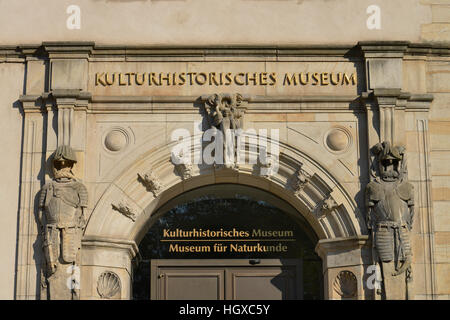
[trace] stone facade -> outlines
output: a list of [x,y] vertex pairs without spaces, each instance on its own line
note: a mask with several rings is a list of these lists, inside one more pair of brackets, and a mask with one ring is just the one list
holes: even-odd
[[[2,184],[4,209],[1,221],[7,226],[0,254],[5,261],[0,297],[7,299],[39,299],[45,260],[37,217],[40,189],[53,178],[52,157],[58,146],[71,146],[78,160],[72,172],[86,187],[88,195],[79,266],[81,299],[129,299],[132,294],[131,281],[133,262],[139,254],[137,245],[148,227],[153,213],[172,198],[194,188],[221,183],[234,183],[263,189],[290,204],[308,223],[319,239],[316,250],[323,263],[325,299],[382,299],[383,295],[367,285],[374,263],[373,234],[366,224],[368,212],[364,189],[378,175],[373,169],[376,159],[370,148],[384,141],[404,147],[408,182],[413,186],[415,215],[409,237],[412,256],[413,299],[448,299],[450,294],[450,223],[446,209],[450,207],[450,104],[450,45],[434,41],[448,41],[446,12],[449,5],[443,1],[410,1],[417,6],[415,28],[402,28],[399,35],[380,34],[381,41],[366,36],[361,32],[332,41],[314,33],[300,41],[280,28],[258,34],[251,41],[242,35],[232,40],[233,28],[220,40],[212,31],[193,41],[169,28],[164,36],[172,32],[178,47],[154,37],[155,44],[140,46],[145,35],[137,33],[115,45],[114,39],[106,38],[107,46],[98,41],[41,42],[35,45],[19,45],[10,37],[0,49],[2,141],[5,151],[2,164],[6,168]],[[278,170],[271,172],[272,159],[258,166],[266,172],[260,175],[250,163],[224,170],[213,166],[177,164],[174,159],[172,134],[175,129],[187,129],[193,142],[212,124],[206,118],[214,94],[220,97],[239,97],[239,128],[279,129]],[[176,19],[189,25],[190,8],[176,13]],[[47,38],[45,34],[31,35],[23,41]],[[393,10],[400,15],[408,14],[408,10]],[[83,34],[74,40],[93,39]],[[272,38],[278,45],[263,45]],[[162,2],[154,5],[166,7],[173,4]],[[129,2],[119,4],[128,11]],[[296,0],[287,5],[297,9]],[[307,44],[313,39],[321,45]],[[263,6],[277,6],[269,1]]]

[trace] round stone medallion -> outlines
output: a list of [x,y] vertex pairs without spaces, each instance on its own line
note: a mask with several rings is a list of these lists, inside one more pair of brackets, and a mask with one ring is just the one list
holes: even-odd
[[125,131],[117,128],[113,128],[106,136],[104,142],[105,146],[108,150],[113,152],[117,152],[123,149],[128,143],[128,139],[127,135]]
[[349,147],[351,143],[351,134],[345,129],[341,127],[335,127],[328,131],[328,132],[325,136],[325,144],[327,147],[331,152],[340,153],[345,152]]

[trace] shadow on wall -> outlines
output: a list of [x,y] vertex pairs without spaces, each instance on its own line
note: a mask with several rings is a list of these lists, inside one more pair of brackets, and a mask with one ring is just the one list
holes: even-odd
[[311,259],[307,256],[303,256],[298,260],[300,264],[296,266],[292,264],[292,260],[280,259],[283,271],[269,282],[281,292],[282,300],[298,300],[302,297],[302,300],[324,300],[322,262],[316,259]]

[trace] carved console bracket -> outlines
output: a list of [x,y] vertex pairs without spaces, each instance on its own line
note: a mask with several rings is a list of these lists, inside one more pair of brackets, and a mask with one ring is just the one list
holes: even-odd
[[403,112],[428,112],[432,101],[433,101],[433,95],[429,94],[412,94],[407,92],[403,92],[399,89],[391,88],[380,88],[365,92],[362,93],[361,98],[367,109],[371,109],[371,112],[375,112],[378,113],[379,137],[379,141],[390,141],[394,143],[402,142],[404,139],[403,135],[405,131],[403,127],[404,123],[402,116]]
[[19,100],[22,105],[22,110],[25,112],[46,112],[49,110],[54,109],[57,113],[57,141],[58,145],[65,145],[72,146],[72,137],[75,126],[75,122],[74,111],[79,109],[83,110],[87,110],[90,101],[92,97],[91,93],[73,89],[56,89],[49,92],[45,92],[40,95],[21,95]]

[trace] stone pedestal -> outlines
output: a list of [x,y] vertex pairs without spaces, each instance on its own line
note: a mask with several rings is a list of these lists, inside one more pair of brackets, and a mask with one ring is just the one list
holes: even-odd
[[370,247],[368,244],[368,236],[354,236],[356,237],[341,238],[320,240],[316,247],[316,251],[322,259],[324,278],[324,299],[341,300],[355,300],[372,299],[374,291],[367,286],[367,268],[371,263]]
[[82,257],[81,280],[80,288],[82,300],[113,299],[120,300],[128,300],[132,298],[131,283],[132,285],[132,260],[138,253],[138,249],[134,241],[130,241],[104,238],[87,238],[83,240],[82,249]]

